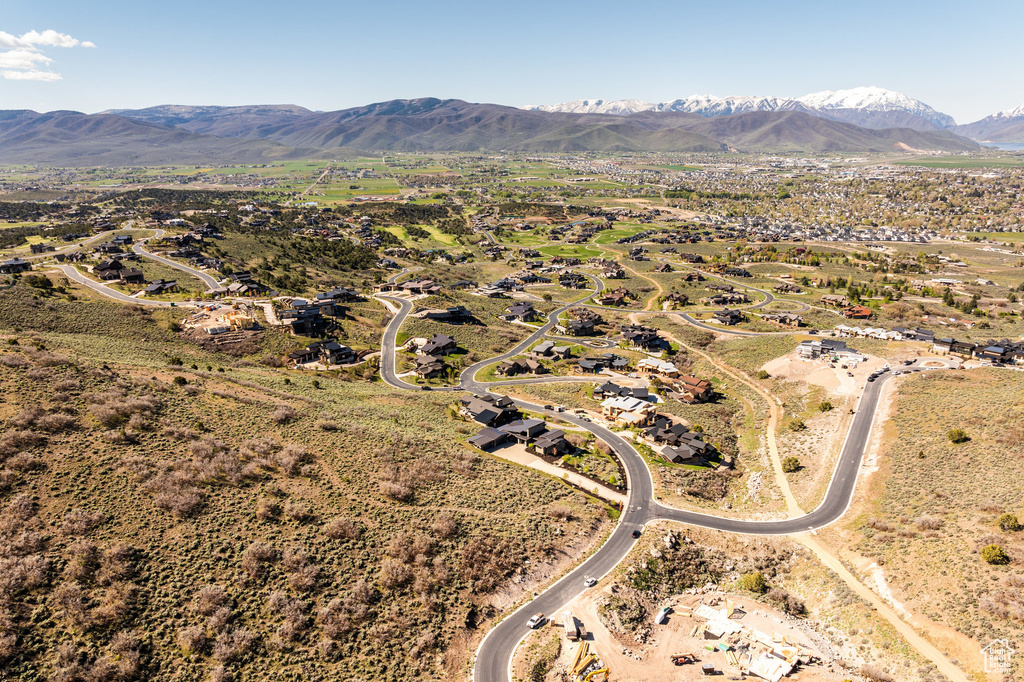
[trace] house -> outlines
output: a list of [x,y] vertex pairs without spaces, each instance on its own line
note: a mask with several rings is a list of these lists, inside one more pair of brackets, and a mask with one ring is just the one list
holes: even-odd
[[24,272],[31,270],[31,264],[28,262],[18,257],[17,257],[1,262],[0,263],[0,273],[5,274],[14,274]]
[[839,358],[841,356],[849,357],[861,355],[854,349],[847,346],[845,341],[841,341],[836,339],[816,339],[801,341],[797,348],[798,357],[809,359],[816,358],[822,356]]
[[655,267],[655,272],[662,273],[669,273],[673,272],[672,266],[668,263],[661,263],[656,269]]
[[495,368],[495,373],[502,376],[516,376],[522,374],[543,374],[548,371],[541,363],[536,360],[530,359],[512,359],[503,361]]
[[417,375],[422,378],[430,378],[438,375],[443,372],[445,367],[443,357],[438,355],[419,355],[414,358],[414,370]]
[[841,313],[846,319],[870,319],[874,312],[869,308],[859,305],[852,305],[844,308]]
[[541,435],[546,429],[545,421],[531,417],[530,419],[513,421],[499,427],[499,431],[503,432],[520,443],[525,444]]
[[616,266],[604,268],[601,272],[601,277],[605,279],[625,279],[625,272],[623,268]]
[[339,343],[333,339],[323,340],[309,344],[303,349],[289,353],[289,359],[296,365],[301,365],[316,362],[322,363],[326,366],[334,365],[353,364],[357,358],[356,353],[349,347]]
[[747,302],[747,297],[744,293],[734,292],[727,292],[702,299],[703,304],[725,306],[739,304]]
[[509,438],[509,435],[495,428],[487,426],[467,441],[472,445],[484,451],[488,451],[506,443]]
[[713,321],[727,326],[731,326],[743,322],[745,318],[742,311],[735,309],[723,309],[725,310],[715,312]]
[[141,284],[145,283],[144,274],[142,270],[134,269],[122,269],[119,274],[119,278],[122,283],[129,284]]
[[752,274],[747,270],[742,268],[734,267],[728,267],[724,269],[724,274],[728,276],[743,277],[752,277]]
[[598,373],[606,369],[618,372],[628,369],[629,361],[625,358],[611,353],[607,353],[597,357],[581,358],[578,362],[578,366],[581,372],[588,373]]
[[30,249],[31,253],[36,254],[40,254],[55,251],[55,247],[49,244],[41,243],[31,244]]
[[703,379],[699,379],[692,375],[688,376],[679,376],[677,384],[673,385],[669,395],[671,398],[690,404],[709,402],[714,396],[714,392],[712,384],[707,380]]
[[781,326],[793,328],[802,326],[803,322],[802,317],[796,314],[784,313],[767,313],[761,315],[761,319],[765,321],[772,322]]
[[681,307],[687,305],[689,300],[687,295],[673,291],[663,297],[663,303],[667,303],[673,307]]
[[565,288],[574,289],[581,289],[587,287],[587,280],[585,276],[579,273],[572,271],[568,271],[559,275],[559,285]]
[[471,312],[462,305],[440,309],[425,309],[414,313],[415,317],[450,323],[461,323],[474,320],[473,316]]
[[417,279],[404,282],[399,285],[401,289],[412,294],[435,294],[441,291],[441,286],[433,281],[428,279]]
[[685,282],[699,282],[705,280],[704,276],[698,272],[689,272],[681,276],[681,280]]
[[468,280],[459,280],[449,285],[449,289],[456,290],[476,289],[478,285],[477,282],[472,281]]
[[784,282],[775,286],[774,289],[776,292],[783,293],[802,293],[802,289],[794,284],[788,282]]
[[650,400],[650,395],[647,388],[633,388],[619,385],[609,381],[594,388],[593,393],[594,399],[601,400],[609,397],[622,396],[635,398],[643,400]]
[[93,268],[93,273],[102,280],[107,281],[115,280],[120,278],[120,271],[124,269],[124,265],[120,260],[112,259],[108,259],[101,262]]
[[547,431],[538,437],[533,443],[532,447],[542,455],[547,456],[559,456],[570,452],[575,448],[567,441],[565,432],[557,429]]
[[602,412],[607,419],[614,421],[617,425],[629,427],[646,425],[650,420],[655,407],[648,401],[626,396],[615,396],[605,399],[601,404]]
[[461,411],[464,415],[477,422],[492,427],[496,427],[520,418],[520,413],[513,401],[506,396],[493,396],[488,394],[483,396],[476,396],[461,398],[462,406]]
[[594,321],[589,319],[585,320],[572,319],[565,324],[556,325],[556,331],[561,334],[565,334],[571,336],[587,336],[592,335],[596,332]]
[[636,366],[637,370],[646,371],[668,377],[675,377],[679,375],[679,371],[674,364],[655,358],[643,358],[638,361]]
[[457,350],[457,342],[452,338],[446,335],[435,334],[422,345],[418,350],[419,354],[426,355],[447,355]]
[[176,281],[158,279],[149,284],[144,290],[144,295],[154,295],[173,292],[177,290],[177,286]]
[[659,336],[656,330],[640,325],[634,325],[629,324],[621,326],[622,334],[622,341],[631,347],[649,352],[654,351],[659,351],[669,347],[669,344]]
[[325,301],[340,302],[350,302],[363,300],[355,289],[347,287],[341,287],[325,292],[317,293],[315,298],[319,302]]
[[319,305],[310,304],[303,299],[293,299],[290,306],[280,312],[277,316],[280,323],[289,327],[292,333],[298,335],[317,335],[322,333],[326,330],[328,322],[323,316]]
[[571,353],[570,347],[566,346],[556,346],[553,341],[545,340],[540,343],[527,353],[537,358],[562,359],[566,359],[570,357]]
[[507,321],[533,322],[537,317],[539,313],[534,308],[531,302],[517,302],[505,308],[506,315],[503,317]]
[[844,308],[850,305],[847,296],[837,295],[823,295],[820,300],[823,305]]

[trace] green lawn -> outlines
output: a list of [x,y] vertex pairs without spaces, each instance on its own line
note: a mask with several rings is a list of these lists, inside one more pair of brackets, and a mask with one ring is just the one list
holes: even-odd
[[911,166],[916,166],[928,168],[958,168],[962,169],[979,168],[1013,168],[1024,167],[1024,157],[1011,157],[974,158],[953,156],[945,157],[930,157],[926,160],[913,160],[897,161],[894,165]]

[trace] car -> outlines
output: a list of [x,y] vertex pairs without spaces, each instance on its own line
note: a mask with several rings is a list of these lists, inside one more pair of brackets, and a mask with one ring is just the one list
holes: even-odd
[[631,534],[634,539],[640,537],[641,533],[640,529],[634,529]]
[[547,410],[551,410],[553,409],[552,405],[548,404],[547,404],[543,406],[543,409]]
[[432,387],[429,385],[423,385],[419,388],[424,391],[428,391],[432,390]]
[[852,377],[854,376],[852,372],[847,371],[847,373],[846,373],[848,377]]
[[906,360],[902,363],[905,365],[912,365],[914,361],[912,360]]
[[874,382],[875,380],[875,376],[869,376],[867,380],[867,382]]
[[902,374],[902,372],[898,370],[893,372],[893,376],[898,376]]
[[584,580],[584,587],[590,587],[596,585],[597,579],[593,577],[586,576]]
[[538,613],[531,617],[527,623],[527,626],[532,629],[535,629],[541,626],[545,622],[545,617],[543,613]]

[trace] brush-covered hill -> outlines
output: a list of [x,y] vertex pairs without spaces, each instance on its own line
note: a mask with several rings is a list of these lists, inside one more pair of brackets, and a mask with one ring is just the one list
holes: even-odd
[[245,162],[258,163],[276,160],[310,157],[316,150],[296,150],[270,140],[246,140],[197,134],[184,130],[136,120],[113,114],[86,114],[70,111],[38,112],[19,110],[15,111],[0,111],[0,162],[9,164],[32,163],[73,166],[110,165],[142,165]]

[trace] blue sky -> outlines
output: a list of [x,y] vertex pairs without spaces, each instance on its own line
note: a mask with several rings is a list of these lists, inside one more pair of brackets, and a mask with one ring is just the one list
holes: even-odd
[[430,96],[515,105],[553,103],[585,98],[667,100],[694,94],[800,96],[814,91],[872,85],[904,92],[965,123],[1024,103],[1024,81],[1017,72],[1024,61],[1024,3],[994,0],[979,4],[907,1],[838,3],[771,1],[652,1],[618,2],[564,0],[500,2],[363,2],[309,0],[293,4],[255,0],[182,0],[176,3],[3,0],[0,10],[0,108],[99,110],[170,104],[234,104],[290,103],[326,111],[390,99]]

